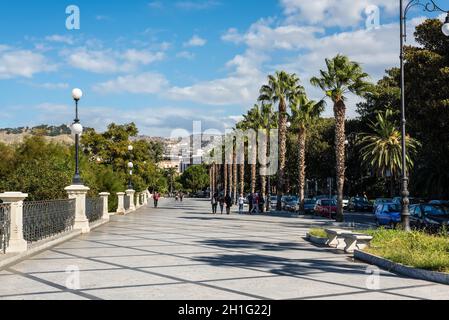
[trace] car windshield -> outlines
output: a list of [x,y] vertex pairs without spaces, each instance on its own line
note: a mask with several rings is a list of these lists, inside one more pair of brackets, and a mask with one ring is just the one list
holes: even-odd
[[354,198],[354,202],[363,203],[367,203],[368,201],[364,198]]
[[285,200],[287,202],[293,202],[298,201],[296,197],[286,197]]
[[323,206],[335,206],[336,204],[336,202],[332,200],[323,200],[322,203]]
[[449,216],[449,208],[445,206],[442,206],[433,205],[429,206],[425,206],[424,208],[424,212],[426,215],[437,216]]
[[401,210],[401,209],[400,205],[396,204],[390,204],[385,207],[385,212],[400,212]]

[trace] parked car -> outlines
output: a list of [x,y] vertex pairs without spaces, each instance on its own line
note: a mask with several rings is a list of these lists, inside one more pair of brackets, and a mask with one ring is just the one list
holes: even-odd
[[[348,207],[350,199],[349,197],[343,197],[343,207],[344,209],[348,209]],[[337,201],[338,198],[336,194],[334,197],[333,195],[333,200]]]
[[425,229],[431,232],[437,232],[444,227],[449,228],[449,207],[444,205],[432,204],[419,204],[410,206],[410,223],[413,228],[420,229]]
[[298,197],[294,196],[286,196],[283,200],[283,210],[290,211],[297,211],[298,209]]
[[304,214],[313,214],[315,212],[315,208],[316,204],[317,201],[312,199],[305,199],[304,202]]
[[375,211],[378,206],[385,203],[392,203],[394,202],[393,199],[389,198],[379,198],[374,201],[373,212],[375,215]]
[[369,212],[373,211],[373,204],[369,202],[366,198],[360,197],[352,197],[349,202],[348,206],[348,210],[350,211]]
[[375,212],[376,221],[379,226],[390,226],[394,228],[401,222],[401,206],[396,203],[391,202],[389,203],[384,203],[377,206]]
[[440,205],[449,206],[449,201],[445,200],[433,200],[428,202],[430,203],[428,204],[436,205]]
[[[425,200],[420,198],[410,197],[409,196],[410,205],[419,204],[421,203],[425,203]],[[393,200],[393,202],[398,204],[401,205],[402,205],[402,197],[394,197]]]
[[335,200],[331,199],[321,199],[316,202],[315,211],[316,215],[327,217],[331,219],[335,219],[336,218],[337,210],[337,204]]
[[274,211],[277,207],[277,196],[271,196],[270,199],[270,203],[271,209],[274,209]]

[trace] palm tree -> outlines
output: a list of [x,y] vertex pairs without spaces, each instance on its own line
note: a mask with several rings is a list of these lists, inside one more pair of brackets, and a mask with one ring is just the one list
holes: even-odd
[[335,133],[336,164],[338,205],[337,216],[337,221],[341,222],[344,220],[343,211],[343,196],[345,176],[345,143],[346,139],[345,132],[345,127],[346,107],[345,103],[347,94],[352,93],[359,96],[364,96],[367,92],[371,91],[371,85],[367,80],[368,74],[364,73],[360,65],[356,62],[350,61],[348,57],[342,55],[338,55],[332,59],[326,59],[327,70],[320,70],[320,77],[315,77],[311,79],[311,84],[322,89],[328,98],[334,103],[334,114],[336,122]]
[[268,76],[268,85],[265,85],[261,88],[260,93],[259,101],[271,102],[274,104],[278,103],[279,115],[279,177],[277,183],[277,194],[278,192],[277,211],[282,209],[281,205],[282,191],[285,184],[284,179],[286,156],[286,145],[287,123],[287,106],[289,101],[293,95],[298,93],[298,89],[304,90],[299,84],[299,78],[294,74],[289,74],[283,71]]
[[306,153],[307,130],[316,120],[324,110],[324,101],[317,102],[309,100],[305,94],[295,96],[295,97],[292,101],[290,108],[292,112],[291,119],[292,127],[298,134],[298,138],[299,170],[298,181],[300,206],[303,209],[305,188],[305,175],[306,165],[305,161]]
[[[380,176],[383,177],[390,175],[391,179],[390,196],[394,196],[393,185],[402,170],[402,156],[401,133],[396,123],[390,120],[392,114],[392,110],[387,110],[384,114],[378,113],[376,117],[376,122],[371,122],[370,127],[372,133],[365,133],[361,134],[358,144],[362,146],[361,151],[363,162]],[[406,139],[407,153],[406,158],[408,170],[413,167],[413,158],[416,154],[418,148],[422,145],[416,140],[407,135]]]

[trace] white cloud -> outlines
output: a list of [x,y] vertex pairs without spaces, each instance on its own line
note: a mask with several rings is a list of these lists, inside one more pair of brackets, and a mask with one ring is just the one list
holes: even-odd
[[165,93],[166,97],[176,100],[183,100],[192,101],[208,105],[246,105],[252,103],[257,94],[259,88],[266,76],[258,69],[266,57],[247,50],[245,54],[237,56],[226,64],[228,68],[232,69],[227,77],[208,81],[199,82],[191,86],[181,87],[173,87]]
[[122,93],[145,94],[153,94],[161,92],[164,88],[168,86],[168,82],[166,78],[162,75],[157,73],[145,73],[138,75],[134,75],[122,76],[110,81],[98,84],[94,86],[94,91],[101,93],[111,93],[118,94]]
[[45,40],[49,42],[63,43],[65,44],[72,45],[74,44],[74,40],[71,36],[55,35],[57,34],[45,37]]
[[239,34],[237,29],[233,28],[229,29],[227,33],[222,36],[222,40],[232,42],[237,44],[244,43],[253,49],[266,50],[291,50],[300,49],[305,47],[316,41],[316,35],[324,33],[324,29],[310,26],[282,25],[283,26],[272,27],[273,21],[262,19],[251,26],[249,30],[244,34]]
[[184,43],[184,46],[187,47],[201,47],[205,45],[206,45],[207,42],[208,41],[202,38],[197,35],[194,35],[188,42]]
[[8,79],[18,77],[32,78],[34,74],[45,72],[56,71],[56,66],[49,63],[44,55],[27,50],[17,50],[7,46],[2,46],[0,49],[0,79]]
[[157,61],[163,60],[166,55],[162,52],[153,52],[146,50],[142,50],[130,49],[124,52],[118,52],[111,50],[91,50],[84,48],[82,48],[74,52],[72,51],[64,51],[63,55],[67,55],[67,59],[70,65],[76,68],[96,73],[107,73],[130,72],[135,70],[140,65],[147,65]]
[[301,22],[301,23],[331,27],[335,26],[340,27],[352,27],[360,24],[366,18],[365,13],[366,8],[373,5],[383,9],[383,14],[391,14],[399,12],[399,6],[397,1],[385,0],[341,0],[337,1],[333,0],[280,0],[282,6],[288,22]]
[[193,60],[195,58],[195,54],[191,52],[187,51],[184,51],[177,53],[176,57],[185,59],[189,60]]
[[221,5],[221,3],[217,1],[212,0],[202,1],[197,0],[195,1],[179,1],[175,3],[175,6],[180,9],[187,10],[204,10]]

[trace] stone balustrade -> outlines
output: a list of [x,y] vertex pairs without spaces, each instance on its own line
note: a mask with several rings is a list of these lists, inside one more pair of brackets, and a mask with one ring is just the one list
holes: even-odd
[[[118,198],[118,206],[116,212],[109,212],[109,198],[111,194],[107,192],[100,193],[97,198],[91,198],[87,199],[87,195],[90,189],[82,185],[72,185],[65,188],[68,196],[68,200],[63,200],[32,202],[24,202],[28,195],[20,192],[6,192],[0,194],[5,218],[1,221],[6,221],[8,226],[4,226],[0,233],[4,239],[2,241],[2,249],[0,253],[15,254],[25,252],[30,249],[30,245],[31,241],[40,241],[49,238],[55,238],[68,233],[66,232],[75,230],[81,233],[90,233],[92,226],[100,225],[109,221],[111,216],[116,215],[125,215],[131,213],[144,206],[148,205],[148,201],[149,195],[148,191],[140,192],[136,194],[136,190],[128,190],[116,194]],[[38,237],[42,234],[35,234],[37,230],[41,230],[41,226],[33,226],[34,223],[39,224],[39,219],[44,220],[41,224],[48,223],[47,219],[53,222],[54,226],[47,226],[50,231],[43,237]],[[86,201],[90,201],[90,209],[94,210],[95,216],[90,223],[88,218],[86,205]],[[59,228],[62,219],[51,218],[50,215],[59,216],[59,209],[64,211],[64,222],[65,228]],[[125,209],[125,196],[127,201],[129,207]],[[3,230],[8,230],[7,234],[4,234]],[[8,219],[6,219],[6,211],[7,209]]]

